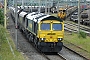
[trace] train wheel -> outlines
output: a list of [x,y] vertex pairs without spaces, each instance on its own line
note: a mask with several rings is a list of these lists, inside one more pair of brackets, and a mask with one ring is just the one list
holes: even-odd
[[37,37],[35,37],[34,40],[35,47],[37,48],[38,44]]
[[87,26],[87,23],[84,24]]
[[34,35],[34,43],[36,47],[36,41],[37,39]]
[[28,40],[29,38],[29,34],[28,33],[26,37],[27,37]]
[[36,48],[38,48],[38,40],[37,38],[36,44]]
[[31,42],[30,35],[29,37],[29,42]]
[[29,38],[28,38],[30,42],[32,42],[31,37],[31,33],[29,33]]
[[33,34],[30,34],[30,35],[31,42],[35,42],[33,40]]
[[75,20],[76,23],[79,23],[77,22],[79,21]]
[[22,33],[23,32],[21,28],[21,25],[19,29]]
[[90,26],[90,23],[87,24]]
[[41,49],[40,42],[37,42],[37,48],[40,50]]

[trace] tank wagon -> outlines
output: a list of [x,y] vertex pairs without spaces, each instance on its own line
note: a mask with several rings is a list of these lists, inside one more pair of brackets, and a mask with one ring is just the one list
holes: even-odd
[[70,20],[76,22],[78,22],[78,12],[74,12],[70,17]]
[[88,10],[84,10],[81,14],[81,23],[85,25],[90,25],[89,11]]

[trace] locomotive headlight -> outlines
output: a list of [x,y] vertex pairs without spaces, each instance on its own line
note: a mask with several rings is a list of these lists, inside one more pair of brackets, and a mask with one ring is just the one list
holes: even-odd
[[40,38],[40,40],[44,41],[46,38]]
[[59,41],[63,40],[61,39],[63,38],[58,38]]

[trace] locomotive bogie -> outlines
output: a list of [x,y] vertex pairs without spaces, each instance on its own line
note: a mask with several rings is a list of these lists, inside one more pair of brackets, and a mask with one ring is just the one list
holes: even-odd
[[39,42],[38,44],[38,48],[43,52],[58,52],[62,50],[63,43],[61,42],[54,43],[54,42],[47,43],[43,42]]

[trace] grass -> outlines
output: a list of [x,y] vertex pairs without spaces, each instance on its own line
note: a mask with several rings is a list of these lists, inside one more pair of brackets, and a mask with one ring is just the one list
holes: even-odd
[[[68,42],[74,43],[74,44],[79,46],[83,48],[84,49],[85,49],[90,52],[90,47],[89,49],[90,43],[90,37],[88,35],[86,38],[78,37],[78,35],[74,33],[72,35],[66,34],[65,35],[65,40],[70,41]],[[67,38],[70,37],[69,39]]]
[[[88,55],[87,53],[86,56],[87,54],[90,59],[90,46],[89,48],[90,44],[90,36],[88,36],[85,38],[79,37],[77,33],[71,33],[71,34],[67,32],[65,32],[64,41],[65,45],[66,44],[66,40],[67,41],[74,44],[74,45],[79,46],[79,47],[84,49],[84,50],[88,51]],[[72,49],[76,49],[74,48],[76,47],[72,48]],[[69,46],[69,43],[68,46],[70,47],[72,46]],[[81,50],[80,49],[80,51],[81,51]],[[84,55],[84,52],[83,53]]]
[[[14,43],[10,36],[10,35],[7,30],[0,25],[0,60],[25,60],[24,56],[20,53],[22,52],[18,52],[15,47]],[[8,39],[11,45],[13,50],[14,50],[14,54],[15,54],[14,56],[10,49],[9,45],[7,41],[6,37],[7,36]],[[4,35],[6,34],[6,36]]]

